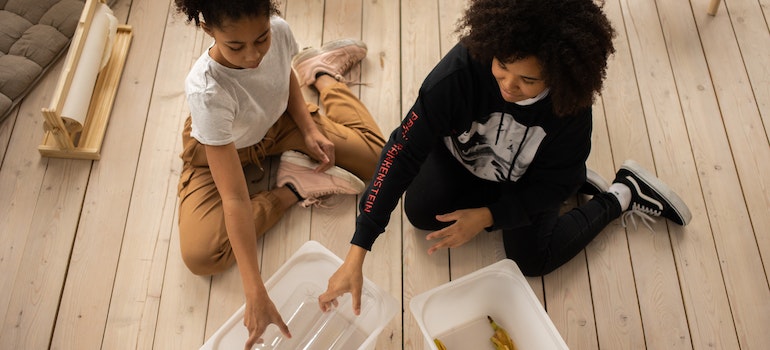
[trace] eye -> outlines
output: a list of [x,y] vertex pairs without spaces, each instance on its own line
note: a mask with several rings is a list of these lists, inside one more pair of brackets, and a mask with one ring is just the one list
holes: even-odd
[[234,52],[240,51],[243,47],[243,46],[234,47],[228,46],[227,47],[228,49]]
[[267,32],[265,35],[259,38],[255,41],[255,44],[260,44],[264,43],[268,40],[270,36],[270,32]]

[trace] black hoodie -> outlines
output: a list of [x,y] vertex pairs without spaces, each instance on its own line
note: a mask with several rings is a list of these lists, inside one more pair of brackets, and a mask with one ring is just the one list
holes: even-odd
[[498,85],[491,71],[491,63],[483,63],[472,59],[466,48],[458,44],[441,60],[423,82],[416,101],[400,125],[390,135],[373,178],[360,200],[360,211],[351,243],[369,250],[379,234],[383,232],[389,221],[391,213],[432,149],[444,144],[460,163],[479,178],[501,183],[501,198],[488,206],[493,216],[494,224],[486,230],[508,229],[532,224],[529,216],[557,207],[585,181],[585,162],[590,151],[592,116],[590,108],[575,115],[559,117],[554,115],[550,95],[527,106],[506,102],[502,97]]

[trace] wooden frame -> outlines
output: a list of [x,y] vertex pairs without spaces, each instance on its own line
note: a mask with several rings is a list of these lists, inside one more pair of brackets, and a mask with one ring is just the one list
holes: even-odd
[[718,10],[721,0],[710,0],[710,2],[708,8],[707,13],[712,16],[715,16]]
[[45,120],[44,124],[45,134],[42,142],[38,148],[41,155],[48,157],[86,159],[96,160],[100,158],[101,147],[130,44],[132,36],[132,27],[125,25],[120,25],[115,36],[109,61],[98,75],[82,130],[79,133],[66,126],[60,114],[73,80],[93,18],[97,3],[104,3],[104,0],[86,0],[85,6],[81,15],[56,88],[53,97],[50,107],[42,109],[42,114]]

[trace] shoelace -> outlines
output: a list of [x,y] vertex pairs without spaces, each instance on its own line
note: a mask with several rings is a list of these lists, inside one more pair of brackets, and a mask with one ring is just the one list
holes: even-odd
[[328,194],[330,195],[325,195],[313,198],[308,198],[303,201],[299,203],[300,206],[305,208],[312,207],[329,209],[334,208],[339,204],[339,201],[335,202],[330,200],[333,194]]
[[353,82],[355,81],[348,81],[341,72],[348,72],[353,66],[359,62],[349,58],[349,54],[347,52],[343,52],[338,54],[338,56],[341,55],[347,56],[348,58],[343,60],[344,63],[340,66],[339,72],[335,72],[332,76],[338,81],[347,84],[353,84],[364,85],[364,84]]
[[637,217],[641,219],[641,223],[645,225],[650,231],[654,233],[654,231],[651,224],[657,221],[651,217],[654,216],[661,216],[661,211],[642,206],[636,203],[632,203],[632,207],[621,215],[621,223],[622,227],[626,228],[629,220],[637,231],[638,228],[636,219]]

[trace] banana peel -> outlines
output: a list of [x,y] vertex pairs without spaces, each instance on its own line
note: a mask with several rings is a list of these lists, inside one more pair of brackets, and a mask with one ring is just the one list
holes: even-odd
[[[489,340],[494,344],[496,350],[517,350],[517,349],[512,340],[508,334],[506,330],[501,327],[489,316],[486,316],[494,332],[493,336]],[[437,338],[434,338],[434,342],[436,346],[439,350],[447,350],[446,346]]]
[[494,332],[494,333],[490,340],[493,344],[497,350],[516,350],[516,347],[506,330],[501,327],[488,315],[487,318]]

